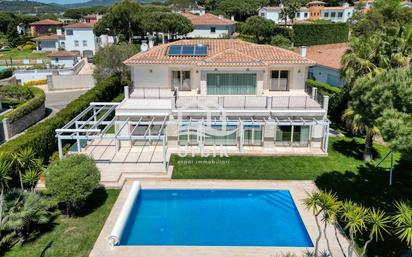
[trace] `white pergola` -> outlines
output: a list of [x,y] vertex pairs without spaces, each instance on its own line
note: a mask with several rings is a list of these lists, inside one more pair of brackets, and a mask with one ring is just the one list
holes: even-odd
[[81,153],[81,140],[109,139],[115,141],[115,148],[117,153],[120,147],[120,141],[137,141],[144,142],[143,148],[147,142],[154,141],[158,142],[162,140],[162,156],[163,164],[167,169],[167,164],[166,155],[167,151],[166,146],[166,138],[164,131],[166,124],[167,116],[153,118],[155,117],[148,118],[143,116],[137,117],[132,121],[130,116],[124,121],[115,116],[115,109],[121,103],[102,102],[96,103],[92,102],[87,108],[60,129],[56,129],[56,136],[58,144],[59,159],[63,158],[62,140],[76,140],[77,147],[77,151]]

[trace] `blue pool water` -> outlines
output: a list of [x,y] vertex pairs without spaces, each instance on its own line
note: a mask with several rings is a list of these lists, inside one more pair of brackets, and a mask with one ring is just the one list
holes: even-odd
[[144,189],[140,191],[138,199],[134,205],[122,235],[120,245],[180,245],[203,246],[272,246],[309,247],[313,246],[308,234],[294,203],[289,191],[255,190],[183,190],[176,189],[158,190]]

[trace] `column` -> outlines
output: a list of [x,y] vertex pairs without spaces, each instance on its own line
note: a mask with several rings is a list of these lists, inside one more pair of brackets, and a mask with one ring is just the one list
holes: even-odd
[[274,143],[275,131],[276,128],[274,124],[268,124],[266,123],[263,129],[263,147],[267,148],[274,147]]

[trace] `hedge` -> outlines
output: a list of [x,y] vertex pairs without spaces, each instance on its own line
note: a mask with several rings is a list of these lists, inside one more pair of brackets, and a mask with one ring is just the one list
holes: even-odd
[[34,97],[19,105],[14,109],[9,112],[5,113],[4,115],[0,115],[0,120],[2,120],[5,118],[9,119],[10,122],[14,122],[25,116],[29,114],[43,105],[45,101],[45,94],[42,89],[36,88],[30,88],[29,90],[33,93]]
[[329,85],[330,84],[320,82],[315,80],[309,80],[311,79],[307,80],[307,83],[312,86],[317,88],[328,95],[339,93],[341,92],[341,88],[336,87]]
[[0,79],[3,79],[11,77],[13,74],[13,73],[12,69],[9,68],[1,71],[0,72]]
[[89,106],[90,102],[106,101],[110,101],[118,95],[119,95],[124,85],[121,84],[120,76],[115,75],[99,83],[93,88],[69,104],[54,116],[28,129],[25,133],[14,139],[7,142],[0,146],[0,152],[10,153],[17,152],[21,149],[26,148],[32,148],[35,153],[37,158],[41,158],[46,163],[48,162],[49,158],[57,148],[57,141],[55,135],[55,130],[62,127],[83,110]]
[[42,79],[40,80],[32,80],[25,83],[24,82],[24,86],[28,86],[41,85],[47,84],[47,79]]
[[294,39],[295,46],[306,46],[324,44],[342,43],[348,41],[349,31],[349,26],[345,23],[315,24],[317,23],[305,23],[301,24],[294,24],[293,27],[294,35],[293,39]]

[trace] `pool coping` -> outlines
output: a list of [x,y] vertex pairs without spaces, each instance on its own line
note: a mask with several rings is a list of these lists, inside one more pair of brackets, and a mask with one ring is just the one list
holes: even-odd
[[[89,256],[92,257],[115,257],[131,256],[138,257],[142,256],[161,257],[188,256],[192,257],[209,256],[229,257],[236,256],[265,256],[269,257],[287,253],[292,253],[300,255],[309,250],[313,250],[313,247],[278,247],[264,246],[260,247],[250,246],[120,246],[110,247],[108,238],[131,188],[132,182],[128,181],[123,187],[101,232]],[[310,192],[317,189],[313,181],[284,181],[262,180],[172,180],[168,181],[141,181],[142,189],[234,189],[258,189],[281,190],[288,190],[293,198],[294,202],[313,244],[315,244],[317,233],[317,228],[314,216],[310,212],[306,210],[302,200],[306,197],[306,192]],[[332,226],[328,226],[327,231],[330,247],[334,257],[344,256],[335,237],[335,231]],[[347,249],[349,244],[348,240],[342,233],[338,233],[338,237],[343,249]],[[327,250],[326,241],[323,236],[319,245],[319,250]]]

